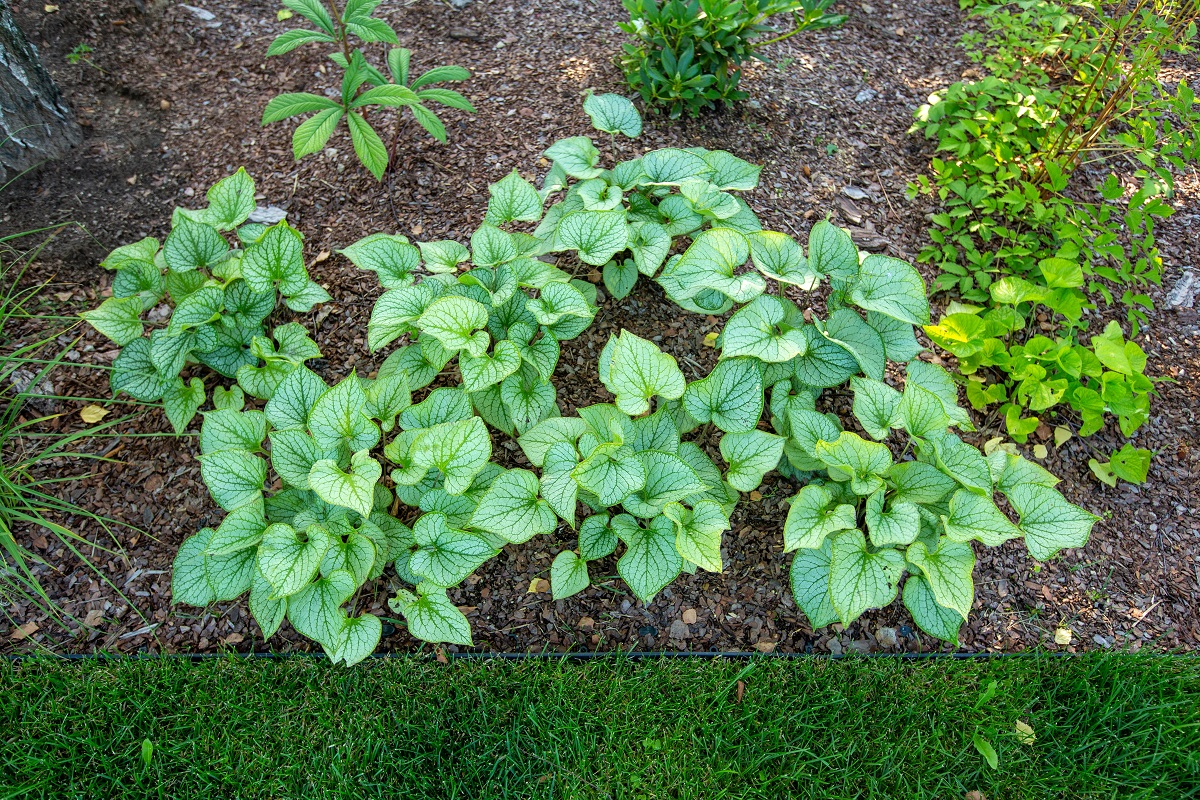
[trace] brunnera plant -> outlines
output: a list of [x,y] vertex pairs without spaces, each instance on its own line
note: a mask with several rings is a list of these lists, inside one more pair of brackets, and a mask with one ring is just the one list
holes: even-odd
[[[587,137],[573,137],[547,150],[554,163],[540,191],[514,172],[491,186],[487,215],[467,246],[447,241],[413,244],[398,236],[371,235],[343,251],[358,267],[376,272],[384,288],[367,328],[372,350],[403,340],[370,381],[353,374],[331,388],[303,366],[282,380],[263,411],[224,409],[207,414],[201,440],[204,479],[228,515],[219,527],[190,538],[176,561],[176,599],[195,604],[230,599],[250,590],[252,612],[269,635],[285,616],[338,660],[353,664],[378,642],[379,620],[356,613],[371,581],[390,563],[402,587],[389,604],[418,639],[470,645],[470,625],[446,593],[506,545],[554,533],[564,521],[577,542],[557,555],[550,572],[554,597],[569,597],[590,585],[589,562],[618,552],[618,573],[644,603],[684,572],[723,570],[723,537],[738,501],[774,469],[803,485],[791,503],[784,534],[797,601],[817,628],[888,604],[901,592],[918,626],[953,643],[972,603],[975,539],[990,547],[1020,537],[1037,559],[1083,544],[1096,518],[1062,499],[1049,473],[1003,449],[986,456],[951,431],[971,429],[948,373],[919,359],[914,327],[930,319],[924,284],[912,265],[885,256],[860,256],[847,233],[824,221],[813,227],[806,251],[787,234],[763,231],[752,211],[727,189],[753,189],[758,169],[723,152],[665,149],[605,169]],[[628,330],[609,338],[597,370],[614,399],[562,417],[552,383],[559,342],[584,332],[596,311],[592,288],[543,259],[556,252],[558,264],[603,266],[612,293],[628,292],[639,273],[659,282],[681,306],[705,314],[736,309],[717,341],[722,357],[710,374],[689,383],[674,358]],[[640,120],[624,98],[600,95],[587,103],[598,130],[640,130]],[[818,410],[823,391],[852,391],[858,433]],[[493,435],[514,435],[533,469],[506,469],[491,461]],[[830,286],[827,317],[808,320],[785,291],[810,291],[826,280]],[[889,384],[890,365],[907,365],[902,389]],[[1020,517],[1015,522],[995,501],[1001,495]]]
[[[161,401],[175,432],[183,432],[206,400],[205,380],[196,376],[185,382],[179,375],[192,364],[201,364],[238,384],[228,392],[221,386],[213,390],[214,403],[241,403],[243,394],[267,399],[281,380],[309,359],[321,357],[320,351],[300,324],[293,322],[276,326],[268,338],[265,323],[276,309],[281,294],[288,309],[302,314],[331,298],[323,288],[311,280],[304,265],[302,235],[284,221],[270,227],[247,221],[255,208],[255,185],[242,168],[207,191],[208,206],[200,210],[175,209],[170,233],[162,244],[152,237],[115,249],[101,264],[114,272],[111,297],[82,315],[95,329],[122,347],[111,372],[113,394],[124,392],[143,402]],[[150,312],[165,301],[170,312],[163,317]],[[153,327],[147,335],[143,317],[150,317]]]
[[[328,7],[323,0],[282,0],[285,8],[305,18],[315,29],[293,29],[278,36],[268,48],[267,56],[283,55],[303,45],[313,43],[328,44],[340,49],[328,57],[344,73],[338,97],[331,97],[305,92],[281,94],[271,100],[263,112],[263,126],[303,114],[313,114],[298,126],[292,138],[295,160],[322,150],[344,118],[354,150],[361,163],[379,180],[395,158],[404,108],[432,137],[445,144],[447,137],[444,122],[425,105],[431,102],[473,113],[475,109],[461,93],[432,84],[467,80],[471,72],[459,66],[437,66],[415,77],[410,75],[411,50],[398,46],[386,51],[386,74],[368,62],[362,51],[351,45],[351,35],[365,45],[375,43],[398,45],[398,36],[387,23],[371,16],[381,0],[347,0],[341,10],[330,0]],[[372,114],[371,109],[396,108],[394,131],[390,148],[379,133],[379,114]]]

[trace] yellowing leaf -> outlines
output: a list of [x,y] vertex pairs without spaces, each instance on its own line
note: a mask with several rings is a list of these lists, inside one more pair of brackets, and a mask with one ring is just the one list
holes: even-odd
[[284,21],[293,17],[294,15],[292,11],[284,9],[277,11],[277,20]]
[[1072,640],[1072,633],[1069,628],[1061,627],[1054,632],[1054,640],[1056,644],[1063,646],[1069,645]]
[[1054,439],[1056,448],[1061,446],[1067,441],[1072,438],[1072,432],[1067,428],[1062,426],[1054,427]]
[[703,342],[705,346],[715,348],[719,334],[715,332],[710,332],[704,336]]
[[84,422],[91,424],[101,421],[109,412],[109,410],[93,404],[84,407],[79,413]]
[[1036,740],[1036,736],[1031,726],[1026,722],[1018,720],[1015,724],[1015,728],[1018,740],[1021,744],[1032,745]]
[[1046,446],[1040,444],[1033,447],[1033,453],[1036,459],[1043,460],[1048,456],[1048,450]]

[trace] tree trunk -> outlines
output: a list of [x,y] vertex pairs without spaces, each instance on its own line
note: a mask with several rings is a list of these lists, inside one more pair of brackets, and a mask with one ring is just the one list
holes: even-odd
[[49,74],[40,62],[36,48],[28,41],[13,20],[8,0],[0,0],[0,173],[11,175],[30,168],[45,160],[57,158],[81,141],[82,133],[71,112]]

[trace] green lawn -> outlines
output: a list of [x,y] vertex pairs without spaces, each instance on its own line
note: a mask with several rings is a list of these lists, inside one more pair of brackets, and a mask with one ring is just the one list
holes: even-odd
[[[1200,660],[1181,657],[1094,655],[980,660],[815,659],[738,661],[456,661],[446,665],[419,659],[382,659],[345,670],[313,659],[257,660],[0,663],[0,797],[295,798],[743,798],[960,798],[976,789],[987,798],[1132,797],[1179,799],[1200,796]],[[999,751],[999,769],[990,769],[971,741],[977,731]],[[1033,727],[1037,741],[1022,744],[1014,726],[1019,719]],[[142,761],[144,739],[153,743],[148,766]]]

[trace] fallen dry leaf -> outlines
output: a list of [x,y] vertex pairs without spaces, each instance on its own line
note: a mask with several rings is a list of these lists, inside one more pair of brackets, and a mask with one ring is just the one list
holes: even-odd
[[769,653],[773,652],[777,645],[777,642],[761,641],[754,646],[757,651],[764,653]]
[[760,492],[756,490],[752,490],[750,493],[750,499],[755,502],[760,501],[763,496]]
[[1044,460],[1048,455],[1048,450],[1046,446],[1041,444],[1034,445],[1033,452],[1034,457],[1039,460]]
[[1032,745],[1036,740],[1036,736],[1031,726],[1023,721],[1019,720],[1015,722],[1015,727],[1017,734],[1017,739],[1021,744]]
[[1068,428],[1061,426],[1054,427],[1054,441],[1056,447],[1060,447],[1067,441],[1071,439],[1073,434]]
[[530,582],[527,592],[531,594],[538,593],[543,593],[550,590],[550,585],[549,581],[543,578],[533,578]]
[[96,423],[102,420],[110,411],[100,406],[92,404],[87,406],[80,410],[79,414],[83,421],[90,424]]
[[1063,646],[1069,645],[1072,640],[1072,632],[1069,628],[1061,627],[1056,629],[1054,635],[1054,640],[1056,644]]
[[84,618],[83,624],[88,627],[95,627],[101,623],[104,618],[104,612],[100,609],[91,609]]
[[682,616],[682,621],[686,624],[694,624],[697,620],[697,613],[695,609],[690,608],[683,611]]
[[139,177],[135,174],[126,179],[126,182],[130,185],[136,185],[138,178]]
[[740,704],[742,701],[745,693],[746,685],[744,681],[738,680],[736,690],[736,702]]
[[230,645],[241,643],[244,639],[243,635],[235,632],[226,637],[223,641],[225,644]]
[[987,800],[986,796],[981,792],[977,790],[967,792],[964,796],[964,800]]
[[66,291],[62,292],[58,292],[53,295],[61,302],[66,302],[72,299],[74,293],[70,291]]
[[14,629],[11,634],[11,638],[19,641],[27,638],[31,636],[39,630],[39,626],[36,622],[30,621]]
[[44,9],[45,13],[49,14],[58,12],[60,8],[58,5],[52,5],[48,4],[44,5]]
[[585,616],[580,619],[578,624],[580,628],[585,630],[589,630],[593,628],[595,623],[593,619],[590,617]]

